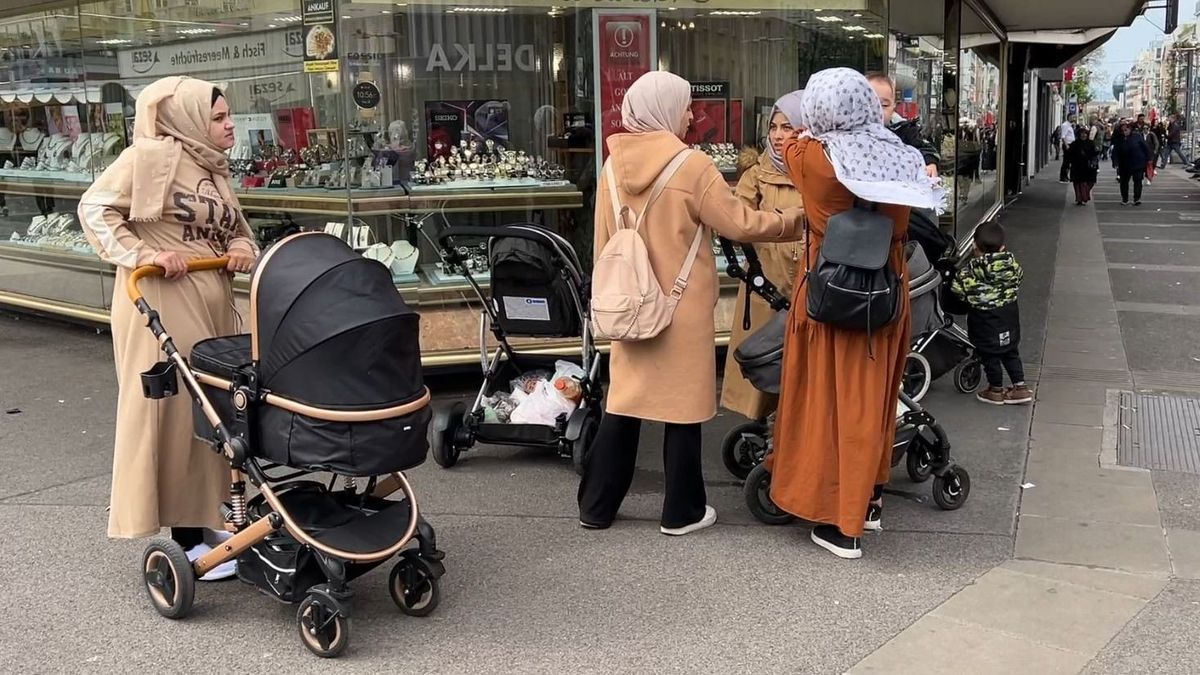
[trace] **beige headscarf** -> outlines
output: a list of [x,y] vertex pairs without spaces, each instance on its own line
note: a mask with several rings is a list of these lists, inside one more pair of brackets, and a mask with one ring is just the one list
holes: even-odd
[[229,162],[224,150],[214,144],[208,133],[214,84],[184,76],[172,76],[158,80],[142,90],[137,100],[133,143],[128,152],[134,153],[132,175],[132,197],[129,221],[134,222],[152,222],[161,220],[166,200],[180,162],[184,154],[201,167],[214,175],[214,182],[224,202],[237,210],[238,220],[244,222],[240,204],[232,189]]
[[627,90],[622,105],[622,125],[626,131],[633,133],[646,133],[658,131],[668,131],[681,136],[686,130],[685,116],[691,103],[691,86],[688,81],[674,74],[663,71],[651,71],[640,76]]

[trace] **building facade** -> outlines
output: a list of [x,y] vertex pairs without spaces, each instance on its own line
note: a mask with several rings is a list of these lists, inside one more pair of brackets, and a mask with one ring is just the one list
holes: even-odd
[[[775,98],[804,84],[812,73],[832,65],[892,73],[897,81],[898,115],[918,121],[926,137],[942,150],[940,171],[952,196],[941,225],[960,237],[1000,206],[1006,183],[1021,180],[1028,143],[1030,81],[996,12],[1020,9],[978,0],[480,0],[465,5],[444,0],[15,0],[0,12],[0,304],[103,324],[113,297],[113,271],[88,248],[74,216],[79,196],[129,142],[138,91],[159,77],[185,74],[217,82],[237,116],[239,141],[231,155],[239,197],[264,248],[295,229],[330,231],[391,268],[398,291],[423,314],[426,360],[437,365],[475,358],[480,307],[458,267],[440,259],[436,239],[445,226],[535,223],[558,231],[590,261],[595,186],[607,136],[619,129],[618,107],[626,84],[647,70],[668,69],[692,81],[695,122],[686,141],[707,152],[733,183],[737,149],[761,146]],[[735,318],[734,284],[728,279],[713,318],[723,336]],[[460,250],[474,276],[487,282],[487,256],[480,246]],[[247,280],[235,280],[240,299]]]

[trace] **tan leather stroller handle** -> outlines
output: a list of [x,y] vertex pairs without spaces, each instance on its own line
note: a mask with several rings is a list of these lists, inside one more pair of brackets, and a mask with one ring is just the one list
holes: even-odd
[[[163,267],[155,265],[137,267],[127,280],[126,290],[131,301],[136,304],[142,297],[137,284],[144,278],[162,276],[166,273]],[[188,261],[187,268],[189,272],[205,271],[225,269],[230,261],[227,257],[215,258],[196,259]]]

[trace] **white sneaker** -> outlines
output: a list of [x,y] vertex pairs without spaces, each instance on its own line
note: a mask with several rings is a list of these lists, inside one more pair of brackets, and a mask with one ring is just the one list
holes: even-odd
[[705,505],[705,513],[701,520],[692,524],[677,528],[660,527],[660,532],[667,535],[674,536],[680,536],[689,534],[709,527],[716,523],[717,519],[717,512],[713,507]]
[[[230,560],[214,568],[200,578],[200,581],[219,581],[228,579],[236,575],[237,569],[237,565],[236,560]],[[194,563],[195,561],[213,551],[212,547],[207,544],[202,543],[187,550],[186,553],[189,561]]]

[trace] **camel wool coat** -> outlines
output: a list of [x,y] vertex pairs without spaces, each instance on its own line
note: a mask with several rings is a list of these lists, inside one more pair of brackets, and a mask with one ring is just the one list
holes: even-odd
[[[610,382],[606,410],[612,414],[660,422],[686,424],[705,422],[715,416],[717,403],[714,310],[718,296],[717,268],[710,245],[711,231],[736,241],[787,241],[801,237],[803,210],[792,208],[781,213],[754,211],[735,196],[714,163],[704,153],[692,152],[647,214],[640,231],[657,278],[663,289],[669,289],[680,270],[698,228],[704,228],[704,241],[670,326],[655,338],[634,342],[614,342],[611,347]],[[668,131],[637,134],[617,134],[607,139],[610,159],[621,203],[639,213],[645,208],[654,180],[685,144]],[[595,256],[599,255],[615,229],[608,177],[604,170],[598,185],[595,206]]]
[[[774,312],[762,297],[750,293],[751,328],[747,331],[743,327],[744,308],[747,298],[746,285],[740,284],[725,365],[721,402],[722,407],[754,420],[761,420],[774,411],[777,403],[777,396],[759,391],[743,377],[734,356],[735,351],[746,337],[765,325]],[[801,195],[788,176],[779,171],[767,153],[763,153],[758,160],[741,178],[735,194],[752,209],[769,212],[803,206]],[[803,267],[804,246],[801,241],[765,243],[755,247],[765,274],[784,296],[790,297],[794,282]]]

